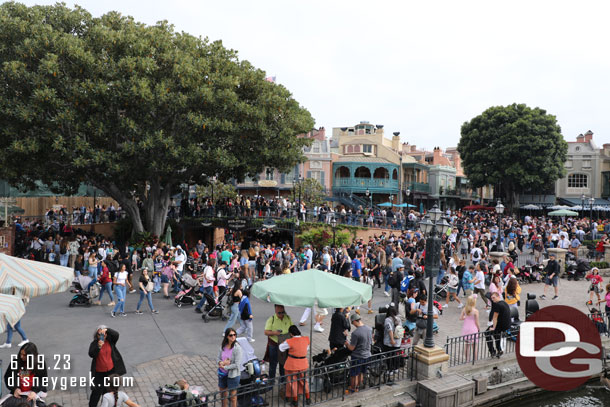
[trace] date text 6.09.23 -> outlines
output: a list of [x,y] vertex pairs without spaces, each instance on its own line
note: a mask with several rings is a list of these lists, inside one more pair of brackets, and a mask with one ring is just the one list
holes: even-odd
[[[53,363],[46,367],[49,370],[70,370],[70,362],[71,358],[70,354],[53,354]],[[41,370],[45,368],[45,362],[45,358],[43,354],[34,355],[32,354],[27,354],[25,362],[25,368],[28,370]],[[18,355],[14,353],[11,357],[10,363],[11,369],[17,370],[18,360]]]

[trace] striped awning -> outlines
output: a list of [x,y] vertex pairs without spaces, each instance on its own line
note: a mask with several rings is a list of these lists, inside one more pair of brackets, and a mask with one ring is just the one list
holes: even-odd
[[74,278],[74,274],[73,270],[69,268],[47,263],[23,259],[2,254],[0,254],[0,294],[14,295],[21,298],[28,298],[51,294],[66,291],[70,286]]
[[5,331],[8,323],[12,328],[17,323],[26,312],[24,303],[22,299],[15,296],[9,295],[0,294],[0,333]]

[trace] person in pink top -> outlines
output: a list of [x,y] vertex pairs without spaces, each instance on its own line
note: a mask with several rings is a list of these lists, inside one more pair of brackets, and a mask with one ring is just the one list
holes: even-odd
[[460,320],[464,321],[462,327],[461,336],[471,335],[465,338],[465,357],[468,362],[470,352],[472,349],[473,358],[476,357],[476,349],[477,335],[480,331],[479,324],[479,313],[475,306],[476,304],[476,295],[470,295],[467,299],[465,308],[463,308],[460,316]]

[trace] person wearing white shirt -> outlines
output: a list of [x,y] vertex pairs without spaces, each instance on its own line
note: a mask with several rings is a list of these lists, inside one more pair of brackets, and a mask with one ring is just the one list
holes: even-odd
[[483,301],[487,310],[489,306],[485,293],[485,276],[479,265],[477,265],[476,268],[474,287],[474,294],[477,294]]
[[570,242],[564,235],[560,235],[558,245],[559,248],[568,250],[570,246]]

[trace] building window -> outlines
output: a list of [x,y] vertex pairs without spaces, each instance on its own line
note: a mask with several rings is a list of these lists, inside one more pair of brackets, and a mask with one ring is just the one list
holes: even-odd
[[583,160],[582,163],[582,168],[591,168],[591,160]]
[[320,161],[310,161],[310,168],[313,169],[321,169],[322,167],[322,162]]
[[565,163],[565,167],[568,168],[572,168],[573,165],[572,160],[567,160]]
[[363,152],[366,153],[372,153],[372,145],[366,144],[364,145],[363,146]]
[[356,153],[360,153],[360,145],[355,145],[354,148],[354,152]]
[[265,177],[266,175],[266,180],[273,180],[274,178],[274,169],[270,168],[267,168],[266,170]]
[[310,174],[310,178],[317,180],[321,185],[323,185],[322,178],[321,174],[323,173],[320,171],[310,171],[309,176]]
[[354,146],[352,145],[348,145],[347,148],[347,153],[353,153],[354,151]]
[[578,152],[580,151],[580,147],[575,147],[575,151]]
[[588,186],[588,176],[585,174],[570,174],[568,177],[568,188],[587,188]]
[[314,142],[313,145],[313,153],[320,153],[320,144],[318,142]]

